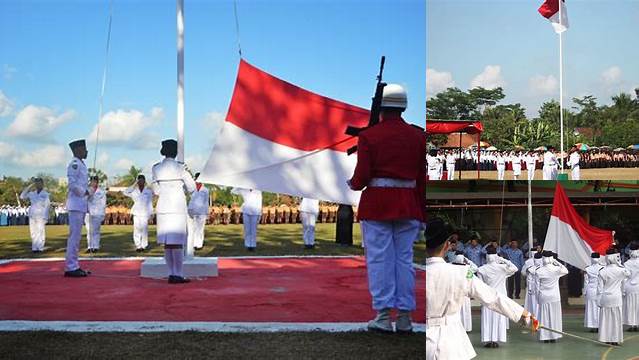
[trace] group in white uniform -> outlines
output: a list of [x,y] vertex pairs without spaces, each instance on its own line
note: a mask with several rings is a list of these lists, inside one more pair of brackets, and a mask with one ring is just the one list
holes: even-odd
[[[486,250],[487,263],[479,267],[477,273],[481,280],[489,286],[493,288],[499,295],[507,296],[506,285],[506,279],[514,274],[519,270],[513,263],[506,259],[499,256],[495,247],[489,246]],[[505,343],[507,340],[507,335],[508,319],[504,316],[496,312],[491,310],[489,306],[484,305],[481,309],[481,341],[488,347],[497,348],[499,342]]]
[[241,208],[243,219],[243,223],[245,247],[246,247],[248,251],[254,251],[257,244],[257,227],[260,221],[262,212],[262,194],[259,190],[239,188],[233,188],[231,192],[242,197],[243,201]]
[[20,195],[20,199],[29,200],[30,205],[28,210],[30,235],[32,242],[32,253],[38,253],[44,251],[45,241],[45,226],[48,220],[50,203],[49,193],[44,188],[43,180],[40,178],[35,178],[32,183],[24,189]]
[[600,311],[597,291],[598,287],[598,282],[599,272],[604,268],[605,262],[605,258],[601,257],[599,253],[595,252],[591,254],[591,264],[586,267],[584,271],[584,277],[583,292],[585,304],[584,309],[584,327],[588,328],[591,332],[596,332],[599,326],[599,311]]
[[133,216],[133,240],[137,252],[141,252],[146,250],[148,246],[148,223],[150,218],[153,214],[153,192],[146,184],[145,176],[141,174],[137,176],[137,182],[123,191],[123,194],[129,197],[133,200],[133,205],[131,209],[131,213]]
[[304,245],[306,249],[311,249],[315,247],[315,228],[316,222],[319,212],[319,200],[307,198],[303,198],[300,204],[300,210],[299,208],[303,229],[303,237]]
[[[204,232],[209,210],[209,191],[202,183],[196,182],[196,189],[191,193],[191,197],[188,206],[188,213],[189,217],[188,222],[188,244],[195,249],[198,250],[202,249],[204,241]],[[201,173],[196,173],[194,178],[196,181]]]
[[460,312],[467,297],[475,298],[488,308],[501,314],[513,321],[521,321],[529,325],[533,319],[525,309],[507,296],[496,291],[474,275],[470,266],[462,266],[446,263],[443,258],[448,249],[449,243],[448,239],[450,235],[444,222],[437,217],[427,223],[425,232],[427,253],[426,268],[426,335],[426,360],[451,359],[462,360],[474,358],[476,354],[465,330],[460,317]]
[[88,198],[88,212],[85,217],[85,224],[87,232],[87,251],[91,253],[99,251],[100,247],[100,243],[101,225],[105,217],[106,203],[106,194],[105,190],[99,187],[99,178],[96,176],[92,176],[89,188],[90,194]]
[[184,277],[183,268],[184,248],[187,244],[187,207],[185,191],[191,193],[196,190],[195,182],[183,163],[175,160],[177,153],[177,141],[170,139],[162,141],[161,155],[165,156],[164,160],[152,166],[152,185],[153,191],[158,197],[156,210],[157,216],[157,242],[165,246],[165,259],[169,274],[168,282],[172,284],[186,283],[190,281]]

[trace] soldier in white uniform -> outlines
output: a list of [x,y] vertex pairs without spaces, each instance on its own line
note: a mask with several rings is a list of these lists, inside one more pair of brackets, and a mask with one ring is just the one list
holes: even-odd
[[145,176],[141,174],[137,176],[137,182],[123,191],[123,195],[130,197],[134,203],[130,213],[133,215],[133,236],[134,244],[136,248],[136,252],[142,252],[146,250],[148,246],[148,223],[149,219],[153,214],[153,191],[146,186]]
[[65,277],[85,277],[89,274],[81,269],[78,260],[78,254],[80,245],[82,226],[84,222],[85,215],[88,211],[88,197],[90,193],[88,189],[88,170],[83,161],[87,156],[87,152],[85,140],[72,141],[69,145],[73,153],[74,157],[67,167],[68,189],[66,207],[68,212],[69,230],[65,258]]
[[39,253],[44,251],[45,239],[45,226],[48,219],[50,203],[49,193],[44,188],[44,184],[42,178],[34,178],[33,183],[24,189],[20,195],[20,198],[24,200],[28,199],[30,203],[28,215],[29,217],[29,228],[32,241],[32,253]]
[[[513,263],[506,259],[499,257],[496,248],[490,245],[487,249],[487,263],[479,268],[477,272],[482,281],[493,288],[501,295],[506,295],[506,279],[519,271]],[[482,306],[481,313],[481,341],[488,347],[495,348],[499,346],[498,342],[507,342],[507,333],[508,319],[502,315],[491,310],[486,306]]]
[[304,244],[306,249],[313,249],[315,245],[314,246],[315,236],[315,228],[316,220],[318,216],[319,212],[319,200],[307,198],[303,198],[300,204],[300,210],[299,208],[303,229],[303,236]]
[[99,187],[99,178],[96,176],[92,176],[89,188],[90,195],[88,198],[88,212],[85,218],[85,224],[87,231],[87,251],[91,253],[96,252],[100,249],[100,229],[105,216],[106,204],[106,191]]
[[557,162],[557,158],[553,151],[554,151],[554,147],[548,147],[547,151],[544,153],[543,160],[543,180],[557,180],[557,168],[558,164]]
[[530,310],[536,316],[536,311],[538,303],[537,300],[537,286],[536,281],[535,272],[538,267],[542,265],[542,257],[540,252],[536,251],[531,251],[531,257],[527,259],[522,267],[521,273],[526,279],[526,290],[524,306],[525,308]]
[[[191,193],[191,197],[188,205],[189,223],[189,230],[188,234],[189,238],[188,244],[191,244],[197,250],[202,249],[203,245],[205,227],[209,212],[209,190],[201,183],[196,181],[196,190]],[[194,180],[198,179],[200,173],[195,173]]]
[[623,342],[623,328],[622,309],[623,305],[622,294],[622,290],[624,287],[624,281],[631,275],[630,271],[624,268],[621,262],[621,258],[619,252],[614,248],[606,251],[606,259],[607,265],[599,272],[597,292],[599,296],[600,313],[599,314],[599,341],[617,345]]
[[[463,304],[460,310],[460,318],[466,332],[472,332],[472,321],[471,302],[470,297],[466,296]],[[464,256],[463,251],[457,251],[455,255],[455,259],[452,263],[456,265],[468,266],[473,273],[476,274],[478,269],[477,265],[473,262]]]
[[241,207],[243,218],[244,235],[245,245],[248,251],[254,251],[256,247],[257,230],[257,226],[260,221],[262,210],[262,194],[260,190],[237,188],[233,188],[231,193],[239,195],[243,198],[243,203]]
[[583,292],[585,300],[585,306],[584,327],[588,328],[590,332],[596,332],[599,325],[599,321],[598,318],[600,309],[598,305],[598,296],[597,291],[599,271],[604,267],[601,263],[601,258],[599,253],[593,252],[591,255],[591,265],[586,266],[584,273],[584,279]]
[[446,156],[446,162],[447,176],[447,180],[454,180],[455,167],[456,159],[455,155],[453,151],[450,151]]
[[497,180],[504,180],[505,169],[506,165],[506,160],[502,155],[501,153],[498,153],[495,162],[496,162],[497,174]]
[[513,172],[513,178],[514,180],[518,180],[518,179],[521,174],[522,164],[522,157],[520,153],[513,153],[510,158],[511,160]]
[[515,321],[520,321],[529,325],[533,319],[529,312],[505,295],[499,293],[476,277],[468,266],[460,266],[446,263],[443,258],[448,249],[449,244],[448,240],[449,234],[444,223],[441,219],[436,218],[427,223],[425,235],[427,257],[426,268],[426,360],[442,360],[447,359],[464,360],[474,358],[476,354],[461,322],[459,313],[466,297],[473,297],[492,310],[500,313]]
[[568,164],[571,168],[571,176],[572,180],[580,180],[580,157],[579,152],[576,147],[572,147],[569,159]]
[[435,150],[431,150],[429,154],[427,156],[427,169],[428,179],[432,181],[436,180],[440,180],[439,173],[439,160],[437,156],[436,157],[437,153]]
[[624,306],[623,310],[624,320],[624,324],[629,326],[628,331],[633,332],[639,331],[639,243],[636,242],[630,245],[630,259],[625,262],[624,266],[631,274],[629,278],[625,281],[624,290]]
[[[562,331],[563,327],[561,301],[559,287],[559,278],[568,274],[568,269],[553,257],[553,253],[549,251],[543,251],[542,266],[536,270],[535,275],[537,279],[538,301],[538,315],[541,324],[555,330]],[[539,335],[539,340],[548,343],[553,343],[563,336],[540,328]]]
[[528,180],[533,180],[534,178],[537,160],[537,156],[534,152],[530,152],[526,155],[525,159],[526,165],[527,170]]
[[157,240],[159,244],[164,244],[165,250],[165,258],[169,276],[168,280],[169,284],[187,283],[191,280],[184,278],[183,269],[184,248],[187,240],[187,206],[185,192],[193,192],[196,188],[195,182],[183,163],[176,161],[177,152],[177,140],[170,139],[162,141],[161,155],[165,156],[164,160],[152,166],[152,188],[158,199],[156,210],[157,214]]

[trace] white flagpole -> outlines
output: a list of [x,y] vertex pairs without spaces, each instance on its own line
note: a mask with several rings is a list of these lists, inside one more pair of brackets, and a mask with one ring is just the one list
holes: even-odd
[[532,218],[531,185],[531,180],[528,180],[528,205],[527,203],[528,211],[528,232],[529,254],[529,258],[530,256],[530,251],[532,251],[533,247],[533,225]]
[[[563,32],[562,30],[559,34],[559,76],[560,98],[560,146],[561,156],[560,160],[561,168],[561,173],[564,174],[564,135],[563,112],[563,46],[562,42]],[[558,0],[559,4],[559,19],[560,27],[563,26],[563,16],[562,14],[563,0]]]
[[177,131],[178,153],[177,160],[183,162],[184,160],[184,21],[183,8],[184,0],[177,0]]

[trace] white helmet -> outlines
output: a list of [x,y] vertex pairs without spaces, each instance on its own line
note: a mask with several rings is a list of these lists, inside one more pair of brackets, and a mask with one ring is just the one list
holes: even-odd
[[401,85],[395,84],[387,84],[383,90],[383,94],[381,102],[381,107],[398,108],[402,109],[406,109],[407,105],[407,94],[405,90]]

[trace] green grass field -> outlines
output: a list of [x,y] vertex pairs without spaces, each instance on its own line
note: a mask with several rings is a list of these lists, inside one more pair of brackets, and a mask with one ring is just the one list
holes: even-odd
[[[423,333],[408,336],[384,335],[363,332],[349,333],[294,332],[288,333],[156,333],[152,334],[134,333],[69,333],[47,332],[0,332],[0,359],[140,359],[145,358],[168,359],[342,359],[425,359],[425,337]],[[207,226],[204,248],[195,254],[199,256],[242,256],[309,255],[363,255],[359,224],[354,225],[354,247],[345,247],[335,244],[335,224],[316,224],[316,249],[304,250],[300,223],[277,225],[263,225],[258,228],[257,251],[249,253],[243,248],[242,225]],[[0,227],[0,258],[26,258],[63,257],[65,249],[68,230],[66,226],[47,226],[46,252],[32,255],[28,226],[9,227]],[[136,254],[132,239],[132,226],[109,225],[102,227],[101,251],[94,257],[162,256],[163,248],[155,243],[155,227],[151,225],[149,234],[150,252]],[[415,243],[415,263],[425,263],[425,243]],[[86,237],[83,236],[81,249],[86,249]],[[82,251],[82,256],[89,256]]]
[[[196,253],[197,256],[245,256],[310,255],[363,255],[364,251],[361,245],[361,237],[359,224],[353,226],[354,246],[344,247],[335,243],[335,224],[321,223],[316,226],[316,248],[312,250],[304,249],[303,245],[301,224],[262,225],[258,227],[257,251],[249,252],[244,248],[242,234],[242,225],[210,225],[206,226],[204,248]],[[46,241],[45,252],[40,254],[32,254],[28,226],[0,227],[0,258],[23,258],[64,257],[68,226],[48,225],[46,229]],[[163,256],[163,248],[155,242],[155,226],[149,226],[149,242],[150,250],[142,254],[136,253],[132,237],[132,225],[109,225],[101,227],[101,250],[93,257]],[[425,242],[417,242],[414,247],[414,262],[421,264],[425,264]],[[85,257],[86,241],[84,230],[81,246],[81,255]]]

